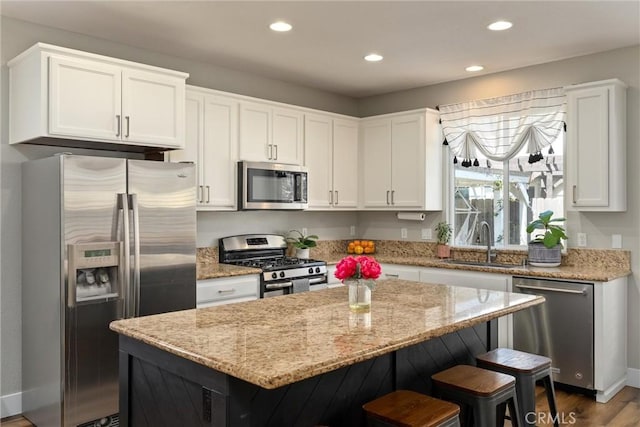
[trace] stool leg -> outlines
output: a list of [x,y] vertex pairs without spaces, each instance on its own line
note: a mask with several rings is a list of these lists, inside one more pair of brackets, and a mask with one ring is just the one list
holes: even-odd
[[512,398],[508,399],[507,403],[511,417],[511,423],[513,427],[523,427],[522,414],[520,413],[518,401],[517,396],[514,392]]
[[507,403],[505,402],[498,405],[497,412],[497,426],[504,426],[505,419],[506,415]]
[[474,407],[474,427],[497,427],[497,405],[493,402],[477,401]]
[[[535,379],[531,376],[518,376],[516,383],[516,388],[518,399],[518,406],[521,417],[525,417],[520,419],[523,425],[529,427],[535,427],[537,418],[536,414],[535,391]],[[533,413],[534,416],[528,415]],[[529,422],[532,420],[533,418],[533,422]]]
[[550,374],[542,379],[544,385],[549,406],[550,412],[553,418],[555,427],[559,427],[559,422],[557,414],[557,411],[554,386],[551,376]]

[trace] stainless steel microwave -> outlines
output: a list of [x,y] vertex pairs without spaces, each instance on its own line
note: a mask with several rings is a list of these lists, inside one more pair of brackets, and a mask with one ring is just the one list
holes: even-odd
[[296,165],[258,162],[239,161],[238,166],[238,209],[245,210],[271,209],[276,210],[302,210],[308,208],[307,191],[307,178],[308,172],[305,167]]

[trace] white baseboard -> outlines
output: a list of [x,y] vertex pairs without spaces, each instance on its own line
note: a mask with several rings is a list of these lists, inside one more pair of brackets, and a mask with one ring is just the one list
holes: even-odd
[[630,368],[628,368],[627,379],[626,385],[631,387],[640,388],[640,369]]
[[15,415],[22,414],[22,393],[20,392],[16,393],[0,396],[0,418],[3,418]]

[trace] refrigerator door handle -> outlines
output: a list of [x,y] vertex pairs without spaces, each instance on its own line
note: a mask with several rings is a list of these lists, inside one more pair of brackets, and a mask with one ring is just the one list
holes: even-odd
[[130,262],[130,255],[129,206],[128,198],[126,193],[118,193],[118,209],[122,211],[122,239],[123,243],[122,260],[119,276],[122,284],[122,288],[120,291],[123,307],[122,313],[124,318],[132,317],[131,303],[131,285]]
[[133,232],[134,262],[133,281],[132,285],[133,291],[133,316],[138,317],[140,308],[140,252],[139,211],[138,207],[137,194],[129,194],[133,218]]

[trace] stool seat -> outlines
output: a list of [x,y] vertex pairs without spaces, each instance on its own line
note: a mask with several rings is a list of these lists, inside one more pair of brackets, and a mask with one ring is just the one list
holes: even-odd
[[487,353],[476,356],[476,360],[482,363],[483,367],[490,369],[493,367],[500,367],[510,371],[517,372],[532,373],[540,370],[547,369],[551,366],[551,359],[547,357],[506,348],[497,348]]
[[509,375],[483,369],[468,365],[458,365],[435,374],[432,376],[432,380],[439,386],[453,388],[478,396],[489,396],[515,385],[515,378]]
[[452,403],[430,397],[416,392],[405,390],[397,390],[374,400],[363,405],[363,408],[369,418],[379,420],[389,425],[408,427],[434,427],[443,425],[448,421],[455,419],[456,421],[460,410],[458,406]]

